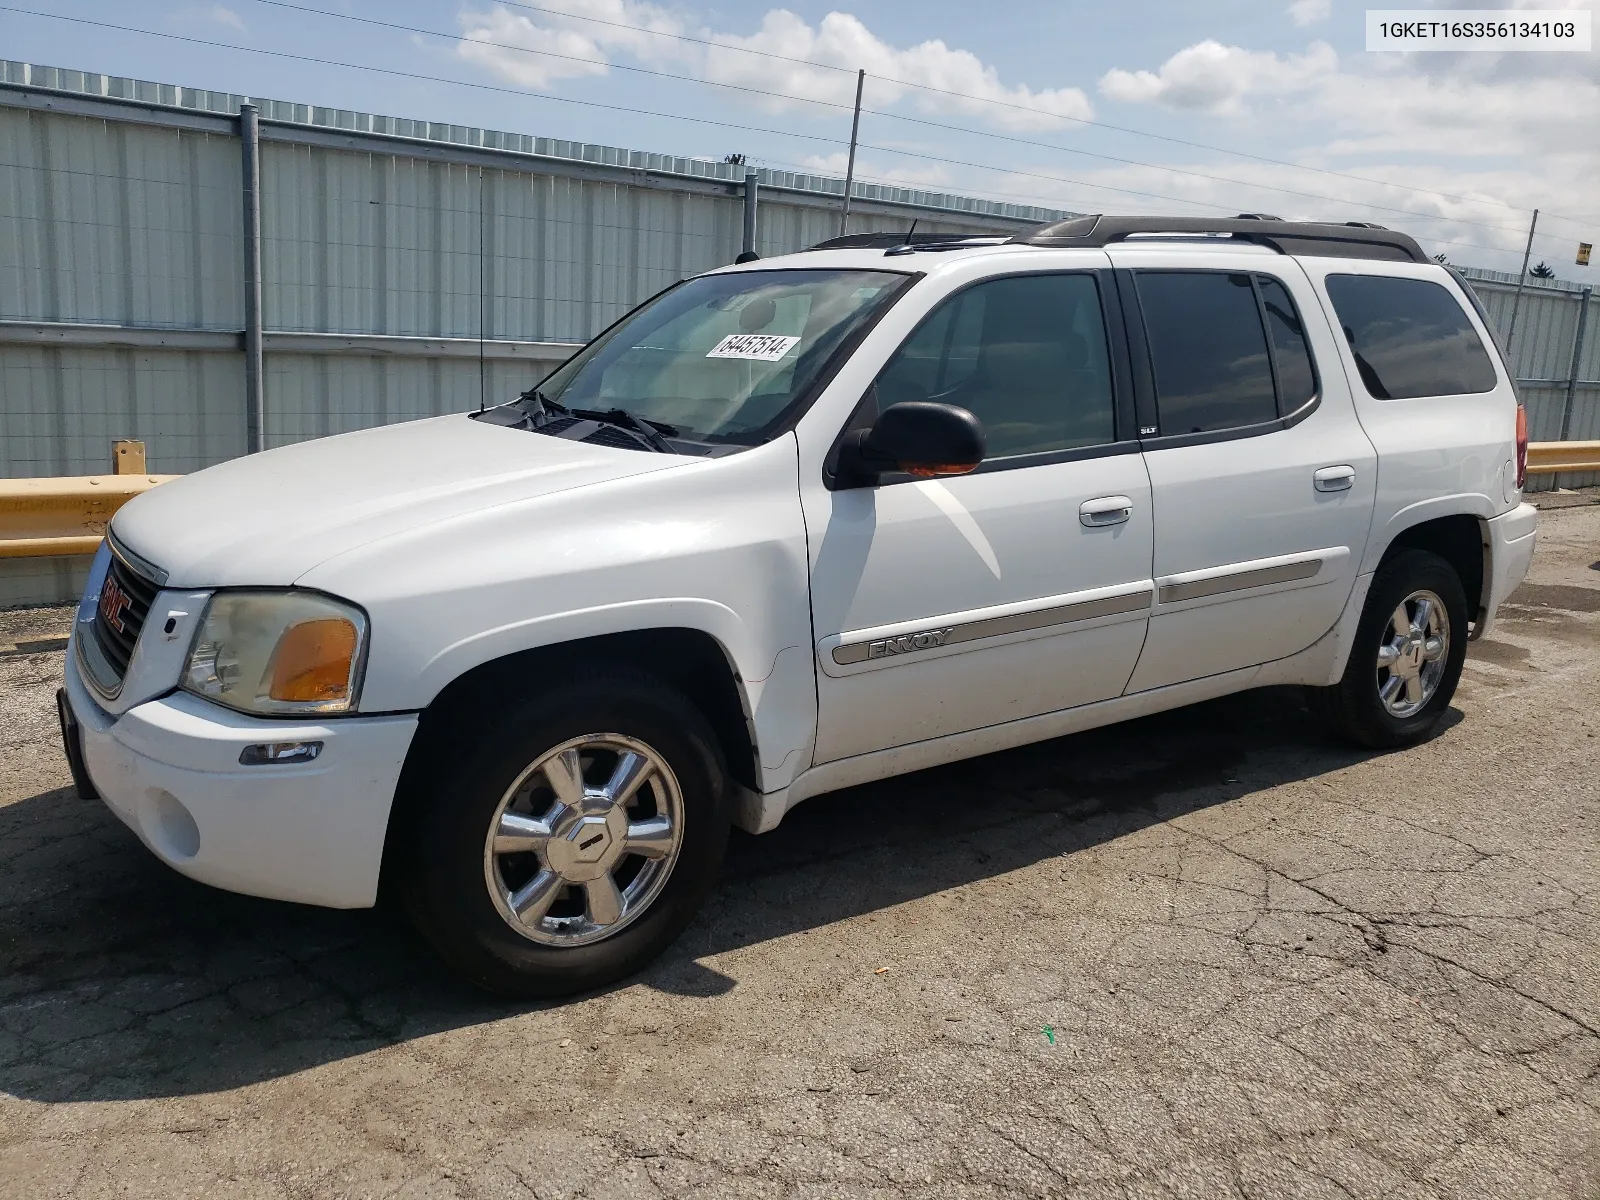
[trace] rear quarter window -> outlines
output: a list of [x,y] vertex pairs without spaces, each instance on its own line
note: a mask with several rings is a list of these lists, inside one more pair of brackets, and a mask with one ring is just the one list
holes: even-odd
[[1396,277],[1334,274],[1326,277],[1327,290],[1367,391],[1377,399],[1399,399],[1489,392],[1496,386],[1496,375],[1488,352],[1459,302],[1445,287],[1431,281]]

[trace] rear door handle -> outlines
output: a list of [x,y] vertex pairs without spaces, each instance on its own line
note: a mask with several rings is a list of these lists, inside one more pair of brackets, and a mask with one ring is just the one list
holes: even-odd
[[1084,501],[1080,507],[1080,521],[1083,526],[1092,528],[1126,523],[1130,518],[1133,505],[1131,498],[1124,496],[1107,496]]
[[1356,473],[1351,465],[1336,465],[1318,469],[1314,474],[1314,486],[1317,491],[1328,492],[1347,490],[1353,487]]

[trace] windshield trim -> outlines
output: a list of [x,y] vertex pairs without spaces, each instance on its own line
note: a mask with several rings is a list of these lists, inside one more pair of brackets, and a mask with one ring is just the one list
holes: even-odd
[[535,390],[543,390],[549,381],[583,355],[596,356],[619,331],[640,312],[682,286],[700,279],[726,276],[805,273],[816,274],[868,273],[894,277],[885,296],[877,301],[872,310],[818,368],[809,382],[762,434],[759,440],[741,441],[718,439],[700,444],[747,448],[769,443],[790,431],[814,404],[816,400],[868,334],[926,272],[873,267],[865,268],[843,268],[835,266],[779,266],[773,263],[758,268],[720,269],[680,279],[639,303],[618,318],[533,385]]

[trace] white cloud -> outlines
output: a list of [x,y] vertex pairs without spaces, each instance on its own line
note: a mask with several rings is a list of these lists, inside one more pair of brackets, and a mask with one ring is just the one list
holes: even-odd
[[[1101,80],[1101,92],[1115,99],[1228,117],[1231,129],[1193,137],[1235,144],[1293,146],[1272,155],[1309,166],[1395,183],[1367,182],[1270,163],[1225,158],[1184,168],[1239,182],[1225,183],[1153,169],[1129,168],[1096,172],[1086,179],[1249,211],[1266,211],[1292,218],[1368,219],[1405,230],[1455,261],[1512,268],[1519,259],[1529,209],[1568,214],[1595,213],[1592,181],[1600,171],[1600,142],[1593,137],[1593,114],[1600,111],[1600,64],[1587,55],[1369,55],[1343,65],[1318,42],[1302,56],[1282,57],[1206,41],[1180,51],[1155,71],[1113,70]],[[1584,225],[1553,217],[1540,226],[1559,239],[1534,246],[1552,259],[1561,239],[1579,240]]]
[[[965,114],[1007,129],[1049,129],[1092,116],[1092,104],[1080,87],[1037,89],[1003,82],[996,68],[970,52],[935,39],[900,48],[878,37],[856,16],[831,11],[814,26],[785,8],[768,10],[755,32],[748,35],[693,26],[664,9],[636,0],[557,0],[572,17],[542,13],[536,20],[498,5],[487,11],[462,11],[458,55],[519,86],[546,91],[563,79],[603,74],[619,60],[709,81],[795,97],[755,96],[750,101],[769,111],[793,111],[807,99],[848,106],[853,103],[857,69],[869,72],[863,103],[866,109],[905,105],[925,114]],[[633,26],[711,43],[681,42],[618,26]],[[570,57],[563,59],[524,51],[543,51]],[[573,18],[582,16],[617,24],[600,24]],[[942,95],[905,84],[941,89]]]
[[1323,42],[1312,42],[1305,54],[1281,57],[1273,52],[1253,51],[1207,39],[1175,53],[1156,71],[1111,69],[1100,79],[1099,90],[1109,98],[1130,103],[1158,103],[1171,108],[1226,114],[1242,113],[1246,100],[1257,95],[1282,96],[1308,90],[1338,69],[1338,58],[1332,47]]
[[1327,19],[1331,12],[1331,0],[1295,0],[1287,10],[1292,21],[1298,26],[1304,27]]
[[503,80],[534,90],[548,90],[563,79],[607,74],[608,54],[600,39],[570,25],[542,24],[498,6],[487,13],[461,13],[462,38],[456,49],[461,58],[484,67]]
[[[866,69],[868,76],[864,107],[881,107],[909,99],[924,112],[956,112],[980,117],[1010,129],[1054,128],[1073,118],[1091,117],[1093,108],[1083,90],[1074,87],[1034,90],[1025,85],[1005,85],[996,70],[969,51],[951,48],[937,38],[900,49],[875,36],[856,16],[830,11],[814,28],[792,12],[777,8],[768,12],[754,35],[712,34],[721,49],[710,50],[704,65],[704,77],[720,82],[754,86],[844,104],[853,102],[855,69]],[[796,64],[740,53],[738,49],[755,50],[805,60]],[[941,95],[902,86],[896,80],[932,87],[955,95]],[[987,101],[1019,106],[1033,111],[997,107]]]

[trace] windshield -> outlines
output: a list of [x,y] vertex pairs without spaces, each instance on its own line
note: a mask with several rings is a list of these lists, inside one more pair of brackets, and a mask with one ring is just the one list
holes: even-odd
[[693,278],[652,300],[579,353],[538,387],[539,396],[571,410],[623,410],[645,420],[673,427],[683,440],[756,444],[767,439],[800,400],[838,347],[896,296],[912,276],[882,271],[775,270],[739,272]]

